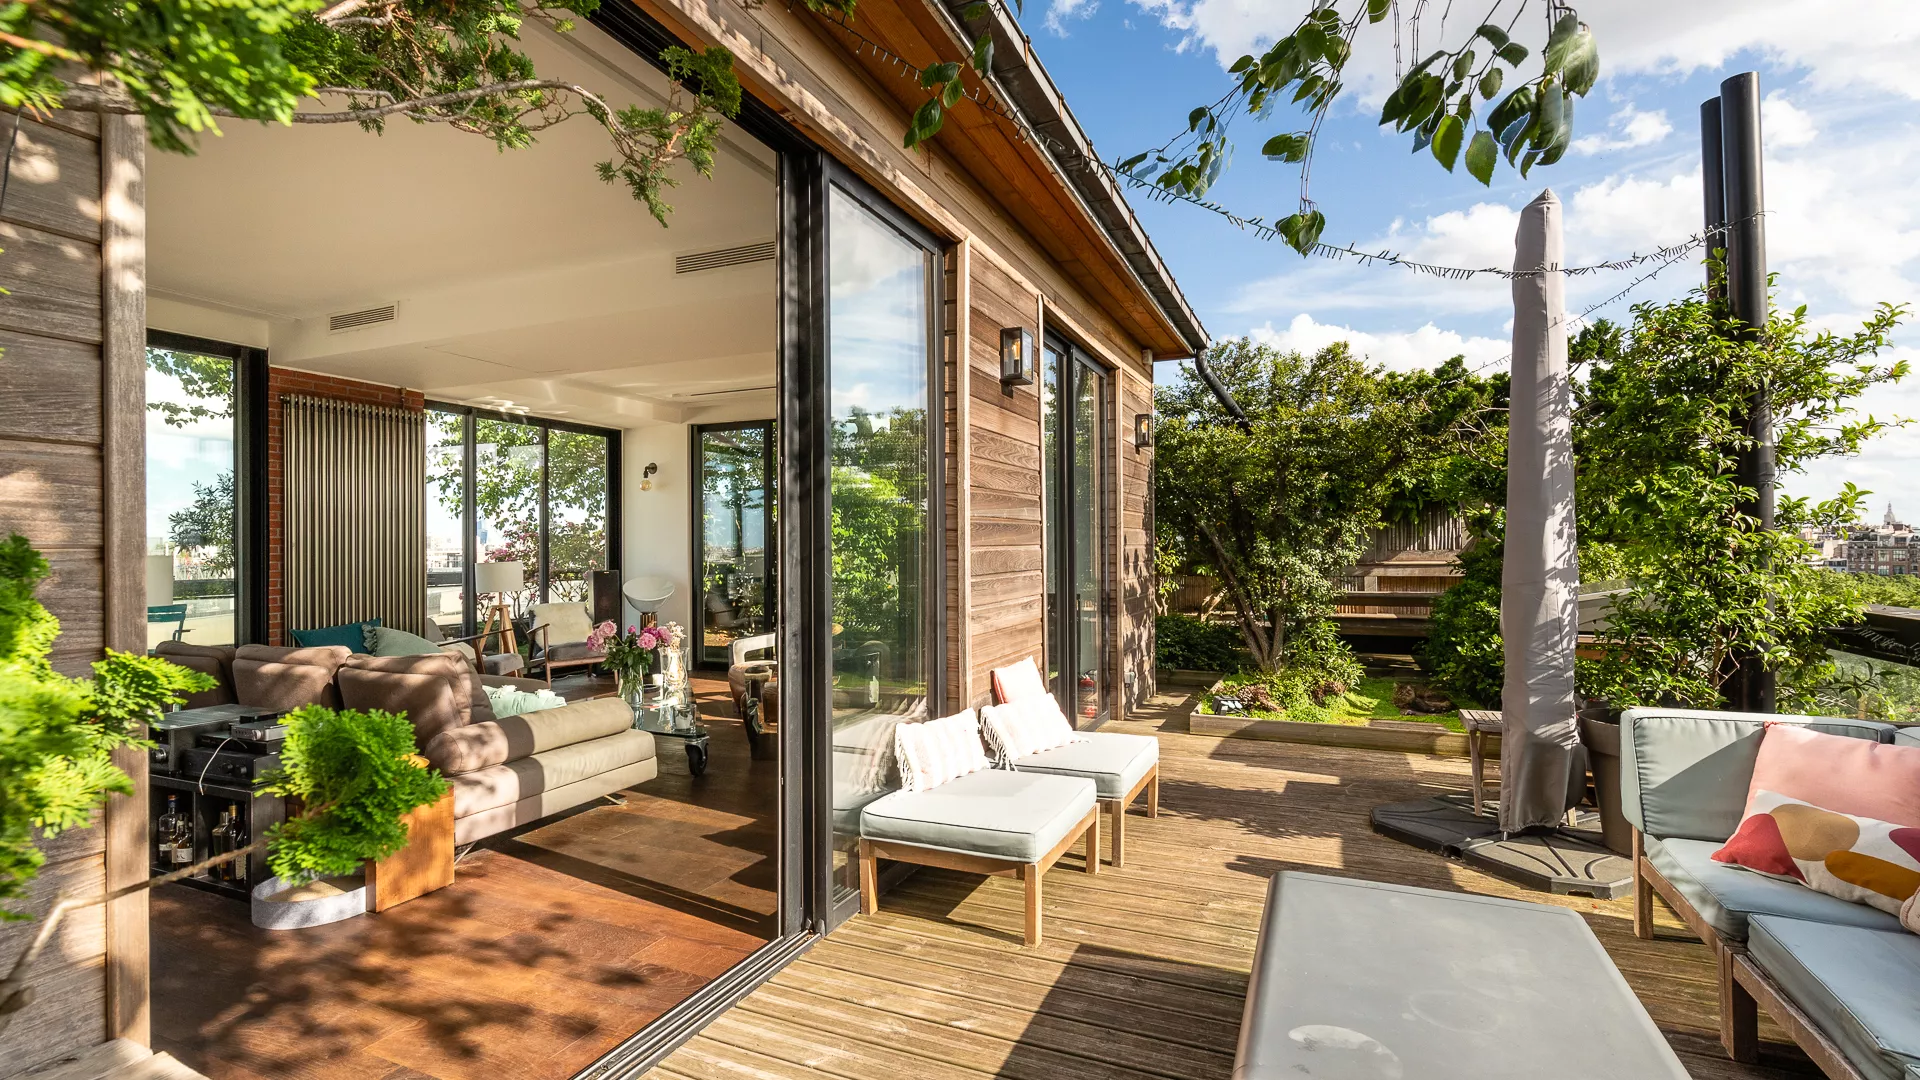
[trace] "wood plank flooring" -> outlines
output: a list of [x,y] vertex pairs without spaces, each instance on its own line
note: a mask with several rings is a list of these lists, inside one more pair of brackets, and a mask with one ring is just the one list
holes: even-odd
[[1466,760],[1205,737],[1186,734],[1184,698],[1169,693],[1114,730],[1159,734],[1162,742],[1162,816],[1128,819],[1128,866],[1088,877],[1072,854],[1046,878],[1046,945],[1021,948],[1022,896],[1017,882],[926,869],[882,898],[879,915],[856,917],[664,1061],[653,1074],[669,1080],[894,1080],[977,1080],[986,1076],[1025,1080],[1225,1080],[1231,1071],[1245,987],[1268,877],[1289,868],[1561,904],[1581,912],[1692,1073],[1698,1080],[1787,1080],[1821,1075],[1776,1027],[1766,1025],[1761,1065],[1737,1066],[1718,1051],[1714,964],[1709,953],[1663,906],[1652,943],[1632,937],[1630,900],[1600,901],[1532,893],[1372,833],[1366,816],[1374,805],[1466,786]]
[[484,843],[459,862],[455,885],[381,913],[303,931],[256,930],[236,901],[176,886],[155,890],[152,911],[154,1044],[216,1080],[379,1078],[390,1080],[564,1080],[740,960],[773,932],[777,764],[752,760],[723,687],[696,684],[713,733],[708,775],[691,778],[680,742],[659,739],[660,776],[625,793],[625,806],[596,805]]

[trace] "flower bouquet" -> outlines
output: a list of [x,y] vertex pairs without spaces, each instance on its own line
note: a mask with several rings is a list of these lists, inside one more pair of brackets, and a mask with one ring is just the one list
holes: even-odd
[[643,628],[630,626],[622,633],[612,621],[604,621],[594,628],[586,640],[590,649],[604,654],[604,666],[616,677],[621,698],[637,705],[644,691],[648,676],[655,666],[662,651],[677,648],[680,640],[679,628],[673,624]]

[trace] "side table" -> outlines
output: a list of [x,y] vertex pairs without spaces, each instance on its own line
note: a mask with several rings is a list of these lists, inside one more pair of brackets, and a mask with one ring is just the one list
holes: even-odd
[[1496,710],[1480,710],[1460,709],[1459,714],[1466,732],[1468,742],[1472,783],[1472,798],[1473,812],[1476,817],[1483,816],[1485,749],[1489,736],[1500,734],[1503,730],[1503,713]]

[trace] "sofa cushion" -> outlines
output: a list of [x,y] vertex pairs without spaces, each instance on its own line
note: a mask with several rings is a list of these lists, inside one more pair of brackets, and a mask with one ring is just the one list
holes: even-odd
[[341,702],[347,708],[405,713],[415,729],[417,744],[423,748],[441,732],[466,725],[471,720],[471,669],[450,653],[436,652],[432,654],[388,657],[357,655],[349,658],[337,674]]
[[339,708],[340,699],[334,683],[335,673],[351,654],[345,646],[298,648],[246,645],[236,649],[233,664],[235,697],[239,704],[286,711],[311,704]]
[[1766,790],[1755,791],[1750,814],[1727,844],[1713,854],[1713,860],[1809,887],[1819,892],[1897,915],[1903,903],[1920,891],[1920,830],[1866,817],[1842,814]]
[[1913,1006],[1920,997],[1920,938],[1899,930],[1874,930],[1758,914],[1751,919],[1750,957],[1866,1077],[1882,1080],[1906,1080],[1910,1067],[1920,1063],[1920,1011]]
[[1158,761],[1159,740],[1153,736],[1097,731],[1080,734],[1080,741],[1021,757],[1011,762],[1016,770],[1085,777],[1094,781],[1099,799],[1118,799],[1124,797]]
[[959,853],[983,855],[1020,862],[1035,862],[1054,848],[1096,805],[1095,785],[1089,779],[1040,773],[987,770],[965,775],[926,792],[896,791],[866,805],[861,813],[860,834],[867,839],[893,841]]
[[570,744],[482,769],[448,777],[455,796],[455,813],[457,818],[503,806],[631,764],[654,758],[654,738],[646,732],[628,729],[601,738]]
[[1899,930],[1898,918],[1866,906],[1826,895],[1797,884],[1781,881],[1714,861],[1711,857],[1719,843],[1681,838],[1645,838],[1646,857],[1717,932],[1734,941],[1746,941],[1748,917],[1760,914],[1781,915],[1800,919],[1881,930]]
[[531,605],[529,615],[529,628],[548,627],[543,637],[547,646],[552,647],[567,643],[584,643],[593,629],[593,623],[586,604],[575,602],[557,602]]
[[400,656],[429,654],[443,651],[444,646],[424,636],[415,634],[393,627],[382,626],[376,622],[365,627],[365,651],[377,656]]
[[449,775],[475,771],[564,746],[608,736],[632,727],[633,717],[627,706],[617,699],[597,699],[556,709],[477,722],[440,733],[424,746],[421,753],[437,768]]
[[1845,738],[1791,724],[1769,724],[1756,757],[1745,814],[1755,813],[1754,793],[1764,790],[1841,814],[1869,818],[1911,828],[1920,828],[1920,748]]
[[1649,836],[1725,841],[1736,830],[1743,815],[1757,754],[1767,722],[1803,724],[1818,731],[1878,742],[1889,741],[1891,726],[1870,721],[1701,710],[1645,708],[1623,712],[1620,762],[1623,812],[1631,823]]
[[308,629],[291,630],[290,634],[296,646],[306,648],[312,647],[341,646],[356,654],[369,652],[365,635],[369,628],[380,626],[381,619],[375,618]]
[[956,778],[992,767],[981,744],[980,726],[975,709],[969,708],[957,714],[916,723],[901,723],[895,727],[895,756],[898,764],[901,787],[909,791],[928,791]]
[[1920,726],[1908,726],[1900,728],[1895,734],[1893,742],[1897,745],[1920,747]]
[[213,678],[217,684],[212,688],[187,695],[182,706],[189,709],[235,703],[232,666],[235,653],[235,646],[206,646],[168,640],[160,642],[155,649],[156,656]]

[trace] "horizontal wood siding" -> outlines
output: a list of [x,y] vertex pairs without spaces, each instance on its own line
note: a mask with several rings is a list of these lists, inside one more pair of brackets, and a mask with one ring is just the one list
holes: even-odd
[[[52,657],[61,673],[82,676],[101,654],[108,617],[103,570],[106,540],[104,505],[100,154],[97,117],[56,115],[45,124],[22,118],[0,224],[0,333],[0,536],[20,532],[47,557],[53,573],[38,595],[63,626]],[[32,977],[37,997],[0,1036],[0,1068],[25,1070],[107,1036],[105,913],[92,907],[66,919]],[[59,895],[98,893],[105,882],[105,829],[74,830],[41,844],[46,863],[19,909],[36,917],[33,921],[0,923],[0,966],[9,966],[37,929],[38,922]]]

